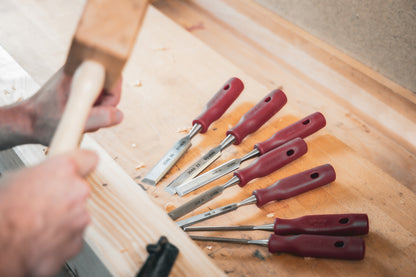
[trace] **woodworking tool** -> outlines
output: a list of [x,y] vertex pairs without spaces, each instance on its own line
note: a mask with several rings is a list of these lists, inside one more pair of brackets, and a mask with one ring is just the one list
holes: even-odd
[[177,222],[178,226],[183,228],[194,224],[235,210],[242,206],[253,204],[256,204],[259,208],[272,201],[278,201],[289,198],[327,184],[335,180],[335,172],[332,166],[328,164],[313,168],[280,180],[268,187],[263,189],[253,191],[253,195],[246,199],[237,203],[230,204],[192,217]]
[[235,171],[233,177],[223,185],[218,185],[196,197],[167,214],[174,220],[186,214],[214,198],[222,194],[225,189],[233,185],[237,184],[241,187],[245,186],[250,181],[256,178],[263,177],[279,169],[285,165],[293,161],[307,152],[307,146],[304,140],[300,138],[297,138],[261,156],[249,166],[240,170]]
[[222,151],[233,143],[236,145],[240,144],[245,137],[259,129],[263,125],[286,104],[287,100],[286,95],[279,88],[271,92],[267,95],[255,106],[246,113],[234,127],[227,131],[227,136],[220,144],[220,145],[212,149],[168,185],[164,190],[174,195],[176,192],[176,187],[196,176],[218,158],[221,156]]
[[73,77],[69,98],[60,122],[51,142],[49,155],[55,155],[75,149],[80,142],[88,116],[92,107],[103,88],[111,89],[119,79],[122,70],[131,52],[148,5],[148,0],[102,0],[98,1],[88,0],[85,5],[82,16],[75,32],[64,69],[65,73]]
[[352,237],[313,235],[306,234],[287,236],[283,236],[272,234],[269,239],[255,240],[229,238],[213,237],[190,236],[192,240],[206,241],[221,242],[243,244],[250,244],[254,245],[267,246],[270,253],[275,253],[279,252],[288,253],[304,257],[328,258],[337,259],[360,260],[364,258],[365,252],[365,243],[362,238]]
[[140,270],[135,277],[168,277],[171,270],[177,257],[179,252],[178,248],[174,245],[170,243],[166,237],[162,236],[158,241],[157,244],[149,244],[146,248],[149,255],[146,260],[144,264]]
[[206,105],[204,111],[192,122],[193,126],[188,134],[177,142],[147,174],[142,181],[147,184],[152,185],[156,185],[160,180],[176,163],[191,146],[191,140],[197,133],[205,133],[211,124],[213,122],[220,118],[242,92],[244,86],[241,80],[234,77],[227,81],[222,87]]
[[364,235],[368,233],[369,229],[368,217],[367,214],[324,214],[322,215],[309,215],[291,219],[276,218],[273,224],[268,224],[256,226],[251,225],[235,226],[209,226],[185,227],[184,231],[190,232],[197,231],[248,231],[253,230],[272,231],[277,235],[311,234],[320,235]]
[[185,195],[239,168],[242,162],[258,156],[260,156],[289,141],[297,137],[304,138],[316,132],[325,126],[326,121],[322,113],[316,112],[298,121],[275,133],[272,137],[265,141],[255,145],[253,150],[244,156],[238,159],[233,159],[177,187],[176,186],[176,191],[179,196]]

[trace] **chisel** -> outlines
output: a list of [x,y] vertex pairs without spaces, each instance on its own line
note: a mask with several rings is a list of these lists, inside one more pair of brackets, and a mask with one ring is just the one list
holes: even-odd
[[233,159],[177,187],[176,186],[176,191],[179,196],[185,195],[239,168],[242,162],[258,156],[260,156],[289,141],[297,137],[304,138],[318,131],[326,125],[326,121],[324,117],[320,112],[316,112],[298,121],[275,133],[272,137],[265,141],[255,145],[253,150],[244,156],[238,159]]
[[169,184],[164,190],[174,195],[176,192],[176,187],[196,176],[218,158],[220,157],[222,151],[233,143],[236,145],[240,144],[245,137],[259,129],[263,125],[286,104],[287,100],[286,95],[279,88],[271,92],[244,115],[236,125],[226,132],[227,136],[220,144],[220,145],[212,149],[185,171]]
[[191,146],[191,139],[198,133],[205,133],[212,122],[213,122],[220,118],[242,92],[244,86],[241,80],[235,77],[227,81],[222,87],[206,105],[204,111],[192,122],[193,126],[188,134],[177,142],[147,174],[142,181],[147,184],[152,185],[156,185],[176,163]]
[[235,210],[242,206],[253,204],[256,204],[259,208],[272,201],[278,201],[289,198],[327,184],[335,180],[336,175],[332,166],[328,164],[313,168],[280,180],[268,187],[263,189],[253,191],[253,195],[246,199],[237,203],[230,204],[177,222],[178,226],[183,228],[194,224]]
[[365,243],[362,238],[352,237],[313,235],[305,234],[289,236],[283,236],[272,234],[269,239],[257,240],[253,240],[229,238],[213,237],[190,236],[192,240],[206,241],[221,242],[243,244],[250,244],[254,245],[267,246],[270,253],[276,253],[280,252],[293,254],[303,257],[328,258],[335,259],[360,260],[364,258],[365,252]]
[[194,198],[181,206],[172,211],[168,214],[172,219],[176,219],[186,214],[214,198],[222,194],[225,189],[233,185],[237,184],[241,187],[245,186],[250,181],[256,178],[263,177],[279,169],[285,165],[293,161],[307,152],[307,146],[304,140],[300,138],[297,138],[261,156],[254,162],[245,168],[235,171],[233,177],[223,185],[218,185]]
[[312,215],[303,216],[298,218],[288,219],[276,218],[273,224],[268,224],[257,226],[250,225],[236,226],[209,226],[185,227],[184,231],[190,232],[197,231],[248,231],[253,230],[272,231],[277,235],[315,234],[316,235],[364,235],[368,233],[369,229],[368,214],[351,214],[334,214]]

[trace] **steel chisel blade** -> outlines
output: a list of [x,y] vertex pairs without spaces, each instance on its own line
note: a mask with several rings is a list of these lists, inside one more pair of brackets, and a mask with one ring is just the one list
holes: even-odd
[[218,146],[212,149],[200,159],[196,162],[184,172],[180,175],[168,185],[165,189],[165,191],[170,192],[168,193],[175,194],[176,192],[176,187],[186,182],[196,176],[201,172],[209,165],[221,156],[221,148],[222,147]]
[[239,207],[237,203],[234,203],[229,205],[212,210],[183,220],[177,222],[177,225],[182,228],[189,226],[204,220],[224,214],[235,210]]
[[218,167],[183,184],[176,187],[176,191],[180,197],[199,188],[237,169],[238,169],[241,163],[241,159],[233,159],[229,161]]
[[185,136],[176,143],[165,155],[147,174],[142,181],[147,184],[155,186],[160,180],[172,167],[185,152],[190,148],[191,144],[191,139],[189,136]]

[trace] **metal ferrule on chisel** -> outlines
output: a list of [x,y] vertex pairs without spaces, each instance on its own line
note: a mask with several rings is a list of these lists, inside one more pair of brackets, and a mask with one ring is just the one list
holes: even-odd
[[237,125],[228,130],[226,139],[218,146],[212,149],[173,181],[168,186],[165,190],[172,194],[176,194],[176,187],[188,181],[200,173],[213,162],[221,156],[221,152],[227,147],[232,144],[239,145],[245,137],[259,129],[263,125],[286,104],[287,100],[286,96],[283,91],[278,89],[272,91],[257,104],[245,114],[243,116],[237,124]]
[[185,195],[221,177],[228,173],[238,169],[243,162],[247,160],[264,154],[272,150],[297,137],[304,138],[318,131],[326,125],[326,121],[323,115],[319,112],[315,112],[288,126],[278,131],[271,137],[265,141],[256,144],[251,152],[238,159],[233,159],[183,184],[175,188],[179,196]]

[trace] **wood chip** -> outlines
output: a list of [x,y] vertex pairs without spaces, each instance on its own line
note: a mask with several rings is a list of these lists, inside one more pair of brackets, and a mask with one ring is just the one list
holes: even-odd
[[140,80],[136,80],[135,82],[131,84],[133,87],[141,87],[142,85],[142,81]]
[[167,47],[163,46],[155,48],[152,50],[159,51],[166,51],[169,49]]
[[137,170],[141,169],[146,167],[147,166],[143,163],[139,163],[135,168]]
[[179,128],[175,131],[178,133],[188,133],[190,129],[187,127],[181,127],[183,128]]

